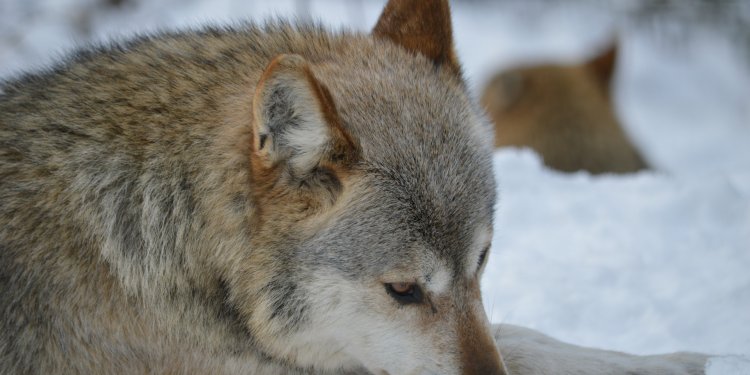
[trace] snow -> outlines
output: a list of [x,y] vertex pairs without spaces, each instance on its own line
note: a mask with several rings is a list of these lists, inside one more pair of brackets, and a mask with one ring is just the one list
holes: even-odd
[[[585,173],[563,174],[546,169],[532,151],[511,149],[496,152],[495,165],[500,191],[492,253],[483,281],[485,305],[493,321],[524,325],[571,343],[643,354],[686,350],[733,356],[715,357],[707,368],[709,375],[750,373],[750,102],[750,67],[738,46],[743,42],[692,23],[681,39],[659,34],[627,17],[627,9],[586,2],[465,2],[453,3],[456,45],[471,85],[476,91],[495,70],[521,62],[547,60],[565,62],[580,60],[616,36],[622,41],[615,100],[626,129],[656,169],[628,176],[591,176]],[[106,8],[93,0],[0,0],[0,77],[44,66],[77,44],[163,28],[190,27],[210,22],[225,23],[293,14],[303,1],[192,0],[139,1],[119,9]],[[319,0],[310,2],[310,13],[333,27],[365,30],[373,25],[385,1]]]
[[710,359],[709,360],[706,366],[706,375],[750,375],[750,358],[738,356],[718,356]]
[[688,350],[712,353],[746,353],[750,351],[748,317],[750,274],[750,253],[745,245],[750,243],[750,193],[747,174],[717,174],[707,178],[647,172],[625,177],[613,176],[592,177],[584,173],[568,175],[546,170],[536,155],[527,149],[498,152],[495,161],[502,196],[498,205],[493,253],[484,278],[485,304],[491,311],[491,319],[527,326],[580,345],[602,347],[642,354],[680,350]]

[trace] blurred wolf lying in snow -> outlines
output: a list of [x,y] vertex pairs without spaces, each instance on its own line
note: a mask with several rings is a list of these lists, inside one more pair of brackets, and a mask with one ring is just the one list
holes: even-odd
[[630,173],[649,168],[647,163],[624,131],[617,118],[611,97],[611,81],[616,67],[617,47],[613,46],[597,56],[579,65],[548,65],[525,66],[503,71],[495,75],[483,90],[481,101],[495,125],[495,146],[500,147],[529,147],[539,154],[548,167],[567,172],[585,170],[594,173]]
[[[4,82],[0,105],[0,374],[322,374],[343,373],[406,374],[507,374],[481,302],[479,282],[491,240],[495,185],[491,165],[491,130],[469,98],[454,51],[447,0],[391,0],[371,34],[330,33],[317,27],[282,23],[233,29],[208,29],[140,38],[128,43],[84,51],[53,69]],[[603,374],[609,368],[644,374],[683,374],[702,357],[670,362],[677,370],[669,372],[658,366],[624,367],[602,355],[580,363],[547,362],[549,351],[569,347],[524,329],[500,328],[499,346],[507,348],[510,373]],[[577,354],[599,352],[575,348]]]

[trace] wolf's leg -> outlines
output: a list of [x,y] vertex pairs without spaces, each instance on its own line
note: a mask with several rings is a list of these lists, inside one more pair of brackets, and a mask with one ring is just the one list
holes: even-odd
[[530,329],[507,324],[493,324],[494,336],[511,375],[632,375],[703,375],[706,361],[709,357],[703,354],[682,352],[662,355],[639,356],[618,352],[587,348],[564,343]]

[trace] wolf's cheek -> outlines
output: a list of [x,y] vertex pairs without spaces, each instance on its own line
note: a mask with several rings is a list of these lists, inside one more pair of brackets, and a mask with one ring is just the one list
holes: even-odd
[[309,366],[332,369],[336,368],[353,369],[363,367],[374,373],[405,374],[435,373],[454,374],[460,373],[459,350],[455,328],[455,322],[451,322],[449,314],[435,318],[430,306],[400,305],[385,293],[381,283],[349,279],[333,270],[321,270],[305,285],[308,307],[305,325],[289,339],[289,349],[300,352],[302,347],[315,355],[296,358],[299,362]]

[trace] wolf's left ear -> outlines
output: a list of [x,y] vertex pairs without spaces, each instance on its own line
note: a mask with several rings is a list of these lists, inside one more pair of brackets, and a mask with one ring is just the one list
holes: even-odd
[[449,4],[447,0],[389,0],[375,27],[372,32],[374,36],[387,39],[411,51],[422,54],[433,61],[437,66],[446,67],[457,75],[461,75],[461,69],[457,59],[454,47]]
[[356,145],[348,133],[342,126],[333,98],[327,88],[315,77],[305,59],[297,55],[280,55],[269,64],[258,83],[253,99],[253,159],[261,167],[268,170],[285,166],[288,175],[300,182],[314,178],[317,172],[326,172],[326,167],[331,168],[345,166],[354,162],[358,154]]

